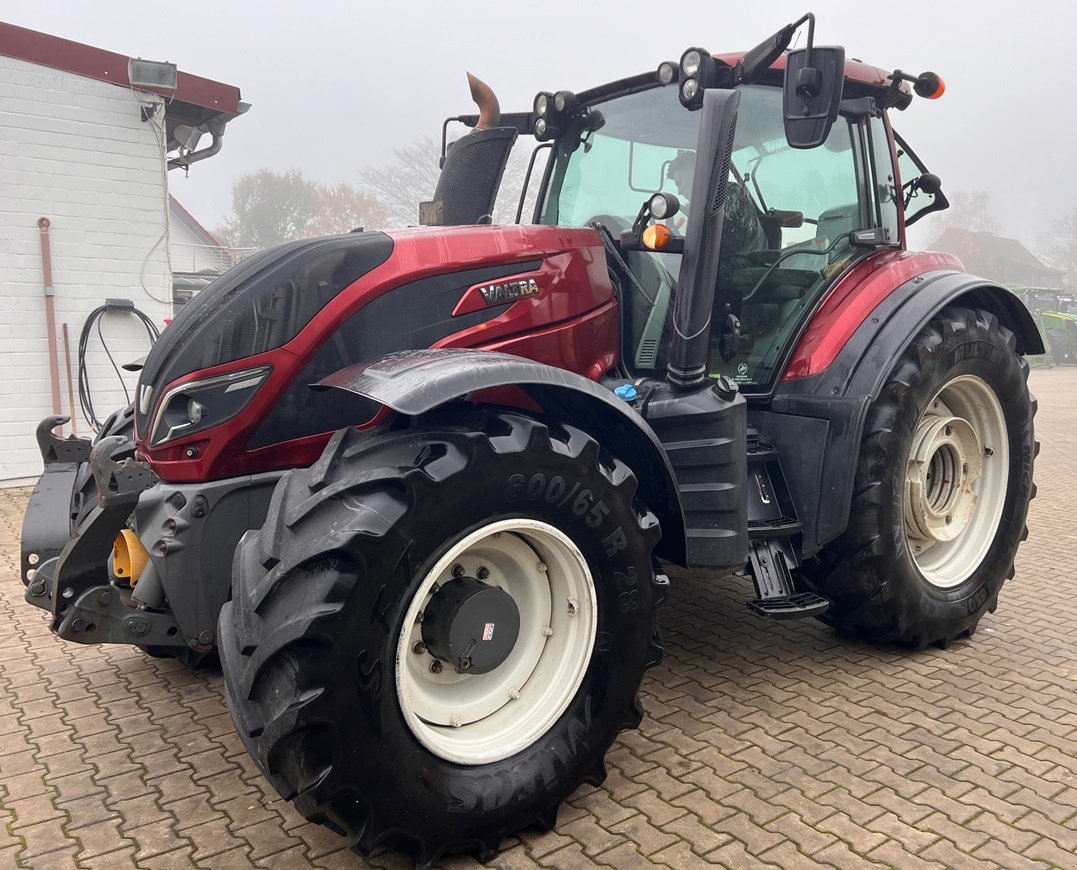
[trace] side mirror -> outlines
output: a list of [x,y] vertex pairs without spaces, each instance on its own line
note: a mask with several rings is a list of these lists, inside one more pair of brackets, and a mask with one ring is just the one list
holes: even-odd
[[816,47],[791,51],[787,56],[783,95],[783,109],[786,138],[790,147],[804,149],[817,147],[825,141],[838,114],[843,92],[845,56],[844,47]]

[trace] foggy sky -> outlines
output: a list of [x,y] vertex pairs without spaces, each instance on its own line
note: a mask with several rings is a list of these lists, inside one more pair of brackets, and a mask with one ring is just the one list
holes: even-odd
[[426,134],[437,139],[444,116],[472,111],[464,71],[471,70],[496,90],[504,111],[527,110],[537,90],[580,89],[656,67],[693,44],[715,51],[746,49],[809,9],[817,14],[816,44],[844,44],[848,55],[888,69],[939,72],[948,88],[940,101],[915,100],[908,111],[893,114],[894,124],[949,191],[991,190],[1000,231],[1035,247],[1050,223],[1077,206],[1077,178],[1071,157],[1077,130],[1066,69],[1077,6],[1060,0],[1027,0],[1021,4],[913,0],[895,4],[819,0],[679,3],[627,0],[548,0],[542,3],[483,0],[373,2],[369,0],[247,3],[199,0],[167,5],[136,0],[54,1],[6,8],[9,22],[128,55],[175,62],[184,71],[236,85],[254,108],[228,125],[222,153],[192,167],[189,179],[179,169],[168,173],[172,193],[210,229],[221,224],[229,209],[231,184],[241,174],[263,168],[300,170],[315,181],[355,183],[362,168],[391,161],[393,147],[411,144]]

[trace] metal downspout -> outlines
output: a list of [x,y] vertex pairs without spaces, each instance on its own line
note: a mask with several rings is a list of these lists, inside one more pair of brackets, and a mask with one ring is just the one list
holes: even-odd
[[51,221],[46,217],[41,217],[38,221],[40,236],[45,304],[48,349],[53,415],[61,415],[57,332],[55,316],[55,289],[53,283],[49,229]]

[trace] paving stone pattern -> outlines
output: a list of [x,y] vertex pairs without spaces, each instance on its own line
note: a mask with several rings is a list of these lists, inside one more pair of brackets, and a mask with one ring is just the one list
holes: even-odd
[[[914,654],[845,640],[817,622],[765,623],[745,611],[746,583],[697,571],[677,573],[662,620],[668,644],[665,663],[650,673],[642,689],[647,716],[639,731],[622,735],[608,756],[609,777],[602,788],[583,787],[563,807],[555,831],[510,839],[493,867],[868,867],[1077,867],[1077,611],[1072,560],[1077,549],[1077,370],[1034,371],[1033,387],[1042,402],[1037,425],[1044,446],[1036,469],[1039,488],[1016,577],[972,640]],[[149,658],[135,648],[81,646],[58,641],[48,633],[45,614],[25,604],[17,576],[19,527],[28,490],[0,490],[0,867],[299,867],[341,868],[367,865],[331,832],[306,822],[262,780],[235,735],[224,704],[220,673],[192,673],[174,661]],[[381,867],[408,866],[402,856],[382,852],[368,862]],[[448,867],[476,866],[470,858],[455,858]]]

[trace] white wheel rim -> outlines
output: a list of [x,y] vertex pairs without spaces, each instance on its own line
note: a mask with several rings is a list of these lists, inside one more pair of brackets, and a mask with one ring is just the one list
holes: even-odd
[[[567,536],[549,524],[519,517],[492,523],[470,534],[452,546],[423,579],[406,612],[398,643],[395,670],[399,703],[409,728],[422,745],[439,757],[458,764],[477,765],[504,759],[531,745],[552,727],[577,693],[590,661],[597,629],[597,606],[593,577],[581,552]],[[437,659],[423,648],[420,615],[440,586],[452,580],[457,565],[470,577],[480,576],[481,568],[490,572],[486,584],[500,587],[513,598],[520,613],[520,631],[514,647],[502,664],[486,674],[460,673],[450,664],[442,663],[438,674],[431,669]]]
[[995,538],[1004,507],[1008,482],[1009,448],[1004,411],[993,389],[979,377],[965,374],[945,384],[928,405],[917,426],[906,466],[903,496],[903,514],[909,550],[918,569],[928,582],[939,588],[952,588],[967,580],[980,565]]

